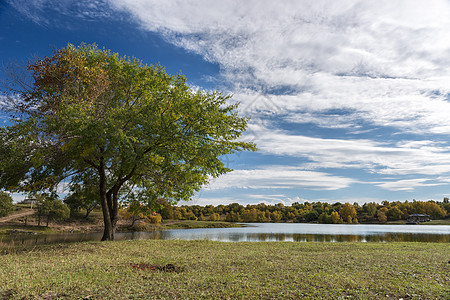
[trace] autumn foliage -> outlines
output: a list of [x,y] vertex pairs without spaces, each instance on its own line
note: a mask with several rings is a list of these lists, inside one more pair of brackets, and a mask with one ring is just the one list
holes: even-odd
[[202,218],[212,221],[247,222],[313,222],[334,224],[345,223],[383,223],[389,221],[406,220],[409,215],[420,213],[429,215],[433,219],[439,219],[450,218],[450,204],[447,199],[442,202],[438,202],[430,200],[425,202],[421,201],[390,202],[386,201],[379,203],[372,202],[361,205],[357,203],[336,203],[316,202],[294,203],[290,206],[286,206],[280,203],[275,205],[267,205],[263,203],[245,206],[235,203],[225,205],[211,206],[213,205],[201,206],[197,205],[165,208],[166,211],[170,209],[170,215],[163,214],[163,218],[167,218],[183,220],[194,220]]

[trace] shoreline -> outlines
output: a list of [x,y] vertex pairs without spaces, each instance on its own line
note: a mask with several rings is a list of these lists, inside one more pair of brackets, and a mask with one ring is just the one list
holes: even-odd
[[[25,225],[18,222],[9,222],[5,223],[0,223],[0,236],[4,235],[19,234],[27,235],[56,234],[79,233],[99,233],[103,232],[103,228],[102,224],[81,224],[74,222],[67,223],[63,222],[57,223],[50,223],[49,227],[33,225]],[[133,228],[126,224],[120,224],[116,232],[139,232],[143,231],[148,232],[164,230],[181,229],[219,228],[251,227],[251,224],[322,224],[313,222],[305,223],[282,222],[274,223],[257,222],[251,223],[232,222],[216,221],[170,220],[157,225],[146,225],[142,227]],[[450,220],[445,219],[443,220],[436,220],[413,225],[430,226],[450,226]],[[350,226],[367,225],[410,225],[403,222],[389,222],[385,223],[370,223],[348,224],[332,224],[335,225],[346,225]]]

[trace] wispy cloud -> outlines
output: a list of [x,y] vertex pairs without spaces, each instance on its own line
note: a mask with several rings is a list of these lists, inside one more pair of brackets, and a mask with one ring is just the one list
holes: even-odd
[[413,191],[415,188],[420,187],[425,187],[436,186],[445,184],[449,184],[447,183],[441,182],[437,182],[427,179],[422,178],[419,178],[415,179],[410,179],[393,181],[375,184],[378,186],[384,189],[386,189],[392,191]]
[[356,180],[340,176],[335,176],[322,172],[310,171],[306,171],[300,168],[280,166],[270,166],[264,168],[248,170],[236,170],[222,176],[220,179],[213,182],[208,186],[207,190],[230,189],[288,189],[305,188],[315,190],[335,190],[345,188],[356,182]]
[[341,139],[321,138],[290,134],[281,130],[271,130],[258,126],[250,126],[250,138],[257,143],[263,153],[278,155],[286,155],[301,158],[307,158],[311,162],[303,166],[310,169],[329,168],[362,168],[374,173],[394,175],[419,174],[437,175],[450,172],[450,147],[429,140],[415,141],[400,141],[393,144],[377,142],[365,139]]
[[238,203],[242,205],[263,203],[267,205],[274,205],[280,203],[287,206],[291,205],[295,202],[302,203],[312,201],[297,197],[290,198],[284,195],[258,194],[253,194],[247,195],[239,194],[234,197],[227,196],[219,197],[214,197],[204,196],[198,197],[192,201],[187,202],[183,201],[179,202],[178,205],[199,205],[203,206],[208,205],[217,205],[221,204],[225,205],[233,203]]
[[[112,17],[113,11],[110,7],[109,0],[79,0],[75,1],[69,0],[7,0],[7,2],[20,12],[37,24],[44,26],[49,26],[53,24],[61,25],[61,20],[60,16],[79,18],[85,20],[94,20],[100,18],[108,18]],[[63,24],[70,27],[69,23]]]

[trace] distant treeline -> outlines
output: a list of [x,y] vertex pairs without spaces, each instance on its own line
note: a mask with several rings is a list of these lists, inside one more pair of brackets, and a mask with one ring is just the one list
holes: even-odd
[[347,203],[336,203],[316,202],[294,203],[290,206],[286,206],[280,203],[275,205],[267,205],[263,203],[244,206],[236,203],[214,206],[210,205],[204,206],[195,205],[179,207],[163,204],[160,213],[163,219],[188,220],[202,220],[240,222],[293,222],[302,223],[306,222],[333,223],[383,223],[389,221],[406,220],[409,215],[414,214],[427,214],[433,219],[441,219],[450,218],[450,204],[448,198],[444,198],[443,202],[431,201],[408,201],[402,202],[398,201],[394,202],[383,201],[381,204],[373,202],[367,203],[363,205]]

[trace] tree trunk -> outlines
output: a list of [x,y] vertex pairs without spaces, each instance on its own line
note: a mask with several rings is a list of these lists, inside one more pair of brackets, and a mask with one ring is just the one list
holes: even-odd
[[103,241],[114,240],[114,233],[110,215],[110,209],[107,197],[106,186],[106,180],[105,167],[102,161],[100,164],[99,170],[99,175],[100,179],[99,186],[101,201],[104,223],[104,232],[103,236],[101,240]]
[[127,180],[129,180],[136,170],[136,165],[126,177],[120,177],[110,190],[106,191],[106,177],[105,166],[102,160],[98,169],[100,177],[100,190],[101,202],[104,219],[104,233],[101,241],[114,240],[114,237],[117,225],[118,219],[118,204],[119,190]]
[[107,207],[108,217],[108,221],[105,220],[105,229],[104,234],[102,240],[114,240],[114,237],[116,229],[118,217],[118,210],[115,210],[114,207],[113,200],[109,191],[105,195],[106,200],[105,203]]
[[117,227],[118,217],[118,192],[120,187],[117,187],[119,188],[113,190],[112,197],[112,208],[111,221],[113,226],[114,234]]
[[94,209],[96,207],[96,203],[95,205],[93,205],[87,208],[86,210],[85,219],[89,219],[88,218],[90,214]]

